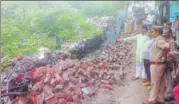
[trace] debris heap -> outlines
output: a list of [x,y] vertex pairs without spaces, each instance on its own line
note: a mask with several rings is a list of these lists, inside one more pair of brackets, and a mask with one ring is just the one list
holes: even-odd
[[34,84],[32,88],[27,96],[33,103],[34,104],[43,104],[45,101],[45,104],[88,104],[99,88],[104,88],[109,90],[113,90],[113,84],[120,84],[121,80],[125,77],[124,76],[123,70],[131,65],[132,49],[132,44],[130,43],[117,42],[111,47],[107,47],[109,46],[104,47],[104,48],[99,56],[94,58],[84,58],[80,60],[76,59],[65,58],[64,55],[61,55],[59,60],[56,63],[56,65],[50,66],[43,66],[36,68],[32,75],[33,75],[34,80]]

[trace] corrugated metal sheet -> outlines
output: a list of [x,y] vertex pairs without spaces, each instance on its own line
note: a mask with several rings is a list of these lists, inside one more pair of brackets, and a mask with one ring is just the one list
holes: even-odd
[[169,3],[170,7],[170,21],[173,22],[175,18],[176,14],[177,15],[179,16],[179,1],[170,1],[170,5]]

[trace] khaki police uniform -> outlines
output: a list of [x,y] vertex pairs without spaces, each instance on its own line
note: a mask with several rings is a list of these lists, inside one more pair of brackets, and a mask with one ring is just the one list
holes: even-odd
[[165,85],[164,78],[164,74],[166,66],[167,51],[165,45],[165,40],[163,36],[158,36],[155,40],[151,48],[150,55],[151,67],[150,71],[151,69],[151,89],[149,99],[149,101],[153,101],[164,102]]

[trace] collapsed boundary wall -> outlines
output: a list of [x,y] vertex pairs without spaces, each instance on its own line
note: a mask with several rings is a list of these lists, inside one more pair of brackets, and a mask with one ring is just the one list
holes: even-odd
[[[116,14],[118,15],[113,16],[113,18],[112,19],[108,21],[108,23],[107,27],[103,29],[101,35],[96,36],[79,41],[74,45],[73,45],[74,47],[70,49],[67,53],[70,53],[71,58],[78,58],[78,59],[82,58],[88,54],[104,46],[109,45],[107,46],[112,46],[116,41],[117,37],[119,36],[121,31],[124,27],[124,20],[127,15],[126,15],[127,13],[128,12],[123,10],[128,10],[126,9],[122,10],[124,11],[120,11]],[[34,67],[38,67],[47,65],[48,64],[54,64],[59,58],[59,54],[62,52],[52,52],[44,55],[44,58],[40,59],[39,59],[35,56],[25,56],[19,66],[24,66],[25,68],[23,69],[30,69]],[[3,70],[8,69],[11,62],[12,62],[13,59],[11,60],[3,66]],[[61,53],[65,53],[67,52],[63,52]],[[19,70],[19,69],[20,68],[16,69]]]
[[96,36],[79,41],[72,47],[74,48],[71,48],[69,52],[70,52],[72,58],[78,58],[78,59],[82,58],[87,54],[98,49],[102,46],[107,46],[105,45],[111,46],[115,43],[117,38],[120,34],[121,30],[122,31],[124,27],[124,20],[127,15],[127,11],[126,10],[128,9],[123,9],[125,10],[118,11],[116,15],[115,16],[114,15],[112,19],[107,22],[108,23],[107,27],[105,27],[102,31],[101,35]]

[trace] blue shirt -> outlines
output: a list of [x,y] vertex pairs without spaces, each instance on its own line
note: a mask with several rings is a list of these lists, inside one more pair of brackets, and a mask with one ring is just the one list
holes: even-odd
[[150,50],[152,45],[154,41],[154,39],[150,39],[152,40],[148,40],[145,44],[143,51],[143,59],[149,59]]

